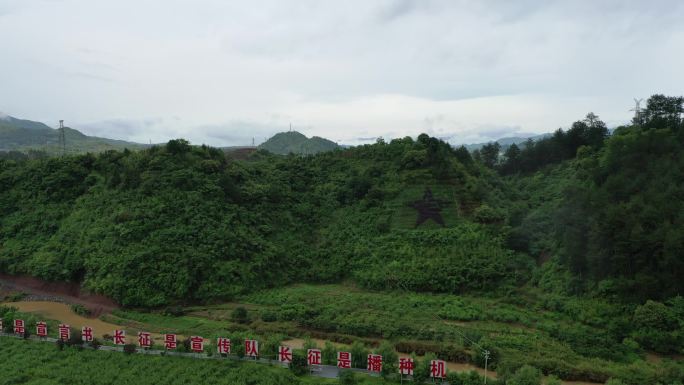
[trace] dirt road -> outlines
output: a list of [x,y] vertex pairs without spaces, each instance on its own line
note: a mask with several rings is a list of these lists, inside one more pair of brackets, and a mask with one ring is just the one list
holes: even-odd
[[0,273],[0,293],[6,294],[20,292],[26,293],[28,296],[23,300],[44,301],[58,302],[70,304],[80,304],[87,308],[91,311],[91,317],[96,318],[104,313],[108,313],[119,307],[114,301],[104,296],[90,293],[83,289],[78,283],[56,282],[45,281],[34,277],[24,276],[14,276]]

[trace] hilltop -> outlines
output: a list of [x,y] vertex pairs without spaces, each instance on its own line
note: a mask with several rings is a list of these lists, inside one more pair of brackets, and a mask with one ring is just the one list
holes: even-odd
[[330,151],[340,148],[337,144],[327,139],[315,136],[309,139],[304,135],[296,131],[290,131],[276,134],[265,142],[258,146],[259,149],[263,149],[275,154],[287,155],[291,153],[295,154],[306,155],[315,154],[321,152]]
[[[29,150],[40,151],[50,154],[58,154],[62,151],[59,145],[59,130],[51,128],[43,123],[29,120],[20,119],[10,116],[0,117],[0,151],[20,151],[24,152]],[[65,135],[68,153],[99,152],[109,150],[135,149],[146,148],[143,144],[86,135],[76,129],[65,127]]]

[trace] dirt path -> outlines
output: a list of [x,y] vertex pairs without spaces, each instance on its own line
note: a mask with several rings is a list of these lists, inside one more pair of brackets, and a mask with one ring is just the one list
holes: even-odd
[[104,296],[90,293],[82,289],[78,283],[56,282],[45,281],[34,277],[24,276],[14,276],[0,273],[0,292],[7,294],[14,292],[21,292],[29,294],[25,300],[60,302],[70,304],[79,304],[89,309],[93,318],[99,317],[102,313],[108,313],[119,307],[114,301]]
[[63,303],[43,301],[21,301],[17,302],[12,302],[2,303],[5,305],[16,307],[22,312],[31,313],[68,324],[76,329],[80,329],[84,326],[92,327],[94,335],[98,338],[102,338],[104,334],[112,335],[116,329],[121,329],[122,326],[105,322],[99,319],[86,318],[75,313],[71,309],[69,305]]
[[[137,343],[137,333],[140,331],[150,331],[143,326],[135,326],[128,324],[119,325],[107,322],[100,319],[87,318],[77,314],[72,311],[70,306],[64,303],[45,301],[20,301],[16,302],[5,302],[1,304],[18,308],[21,312],[30,313],[49,319],[56,320],[67,324],[76,329],[80,330],[84,325],[93,328],[93,333],[95,337],[103,339],[105,335],[113,335],[115,330],[120,329],[125,329],[127,334],[125,339],[129,343]],[[158,345],[162,345],[164,340],[162,335],[158,333],[151,333],[152,340]],[[184,339],[184,336],[178,335],[178,339]]]

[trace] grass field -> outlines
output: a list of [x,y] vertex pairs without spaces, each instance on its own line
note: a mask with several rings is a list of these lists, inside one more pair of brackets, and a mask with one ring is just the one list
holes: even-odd
[[[275,385],[288,384],[334,384],[338,381],[306,376],[297,378],[287,369],[265,365],[225,360],[203,360],[169,356],[127,355],[117,352],[82,350],[67,347],[62,351],[58,350],[54,344],[12,338],[3,336],[0,340],[0,384],[62,385],[67,384],[101,385],[108,384],[172,385],[177,384]],[[371,378],[359,379],[366,384],[378,384],[379,380]]]
[[[187,307],[182,309],[183,315],[171,316],[158,312],[119,310],[103,317],[104,321],[132,330],[142,329],[152,332],[173,332],[183,335],[199,335],[211,339],[220,336],[238,339],[250,337],[275,346],[287,338],[298,337],[322,348],[325,340],[347,345],[360,342],[369,350],[375,350],[382,341],[388,341],[401,353],[431,354],[456,364],[469,364],[471,368],[483,365],[482,350],[487,349],[493,352],[489,367],[505,377],[524,364],[529,364],[569,381],[602,383],[611,377],[622,378],[627,384],[662,383],[684,377],[684,365],[679,361],[645,352],[627,339],[620,339],[616,332],[631,310],[603,301],[562,297],[527,289],[509,297],[493,298],[396,292],[373,292],[346,285],[296,285],[284,288],[261,291],[240,297],[231,303]],[[247,317],[239,320],[234,319],[234,311],[240,307],[247,309]]]

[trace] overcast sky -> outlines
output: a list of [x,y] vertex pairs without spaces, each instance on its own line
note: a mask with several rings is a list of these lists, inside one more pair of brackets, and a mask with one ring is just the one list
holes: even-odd
[[684,91],[684,1],[453,1],[347,1],[222,1],[68,0],[62,1],[0,0],[0,111],[13,116],[42,121],[54,127],[59,119],[88,134],[142,142],[161,142],[178,137],[217,146],[257,143],[289,126],[305,134],[322,136],[341,143],[354,144],[427,132],[456,144],[484,141],[506,136],[547,132],[569,125],[592,110],[611,126],[629,121],[633,100],[656,93],[681,95]]

